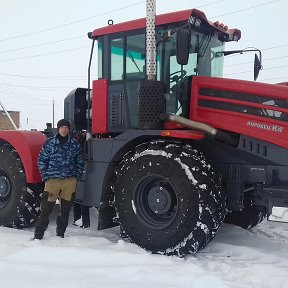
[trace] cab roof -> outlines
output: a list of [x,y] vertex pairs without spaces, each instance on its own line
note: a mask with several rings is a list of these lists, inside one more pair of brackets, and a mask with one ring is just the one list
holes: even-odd
[[[208,25],[213,29],[219,33],[222,33],[224,37],[223,38],[225,42],[232,41],[238,41],[241,37],[241,31],[237,29],[228,29],[228,27],[222,23],[218,21],[214,22],[209,21],[206,16],[205,13],[197,9],[189,9],[186,10],[168,13],[160,15],[156,15],[156,26],[172,23],[183,22],[188,21],[191,17],[195,17]],[[116,33],[134,30],[144,28],[146,27],[146,18],[142,18],[133,20],[96,29],[92,33],[90,37],[95,39],[101,36]]]

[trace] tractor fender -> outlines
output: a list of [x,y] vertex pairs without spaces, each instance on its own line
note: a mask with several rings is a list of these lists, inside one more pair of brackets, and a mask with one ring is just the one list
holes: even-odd
[[9,143],[14,148],[19,155],[24,167],[26,178],[27,183],[38,183],[42,182],[39,170],[37,165],[37,161],[40,150],[43,144],[47,139],[41,132],[37,131],[29,131],[9,130],[4,131],[0,131],[0,140]]

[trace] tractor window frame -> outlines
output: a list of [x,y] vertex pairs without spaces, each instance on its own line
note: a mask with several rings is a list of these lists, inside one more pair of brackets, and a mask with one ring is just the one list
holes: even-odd
[[[145,70],[146,58],[145,50],[146,46],[145,39],[145,29],[138,29],[136,30],[119,33],[112,34],[108,37],[109,57],[109,81],[115,81],[136,80],[145,79]],[[142,58],[140,60],[139,52],[128,48],[132,47],[129,43],[133,37],[143,37],[143,53],[141,53]],[[117,51],[116,50],[112,51],[112,42],[121,39],[122,41],[122,45],[118,44],[116,48],[121,49]],[[117,66],[120,70],[121,69],[118,73],[114,74],[113,67]],[[117,61],[116,55],[121,56],[121,60]],[[129,49],[132,54],[127,53]],[[133,59],[137,63],[133,63]],[[139,67],[140,71],[138,70],[137,66]],[[112,60],[112,56],[114,59],[115,61]],[[119,76],[122,72],[121,77]]]
[[97,44],[97,48],[98,64],[98,79],[103,79],[104,75],[104,67],[103,63],[104,59],[104,48],[103,37],[102,37],[98,39]]
[[[125,38],[123,37],[118,36],[118,37],[111,38],[109,42],[110,51],[109,55],[110,69],[110,80],[113,81],[121,80],[123,79],[123,75],[125,72],[125,59],[126,51]],[[114,67],[118,67],[115,70]],[[114,45],[112,44],[115,43]]]

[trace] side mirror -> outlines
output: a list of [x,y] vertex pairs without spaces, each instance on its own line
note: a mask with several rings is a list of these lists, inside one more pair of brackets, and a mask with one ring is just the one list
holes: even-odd
[[254,80],[255,82],[258,77],[259,73],[262,68],[262,65],[257,54],[255,54],[254,63]]
[[177,30],[176,45],[176,55],[177,63],[181,65],[187,65],[188,63],[189,58],[190,42],[190,38],[189,31],[188,29],[184,27],[180,27],[178,31]]

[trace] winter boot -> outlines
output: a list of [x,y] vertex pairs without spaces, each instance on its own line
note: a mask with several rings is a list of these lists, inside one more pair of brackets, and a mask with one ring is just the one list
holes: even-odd
[[57,221],[56,234],[58,236],[64,238],[64,236],[66,229],[68,225],[69,217],[70,210],[73,203],[73,201],[68,201],[64,199],[61,199],[61,205],[60,203],[61,209],[61,214],[57,217]]
[[36,222],[34,235],[34,239],[38,239],[40,240],[42,239],[47,228],[49,223],[49,217],[55,205],[55,202],[49,202],[48,199],[48,192],[45,192],[44,190],[41,202],[41,212]]
[[82,228],[85,228],[90,227],[90,222],[89,207],[82,204],[76,203],[74,203],[74,221],[73,225],[78,226]]
[[74,210],[73,208],[74,212],[73,210],[74,214],[74,220],[73,225],[78,226],[76,222],[80,219],[81,219],[81,204],[76,202],[74,202],[74,208],[73,206]]
[[82,226],[80,227],[85,228],[91,227],[90,226],[90,222],[89,207],[87,206],[82,205],[81,209],[82,215]]

